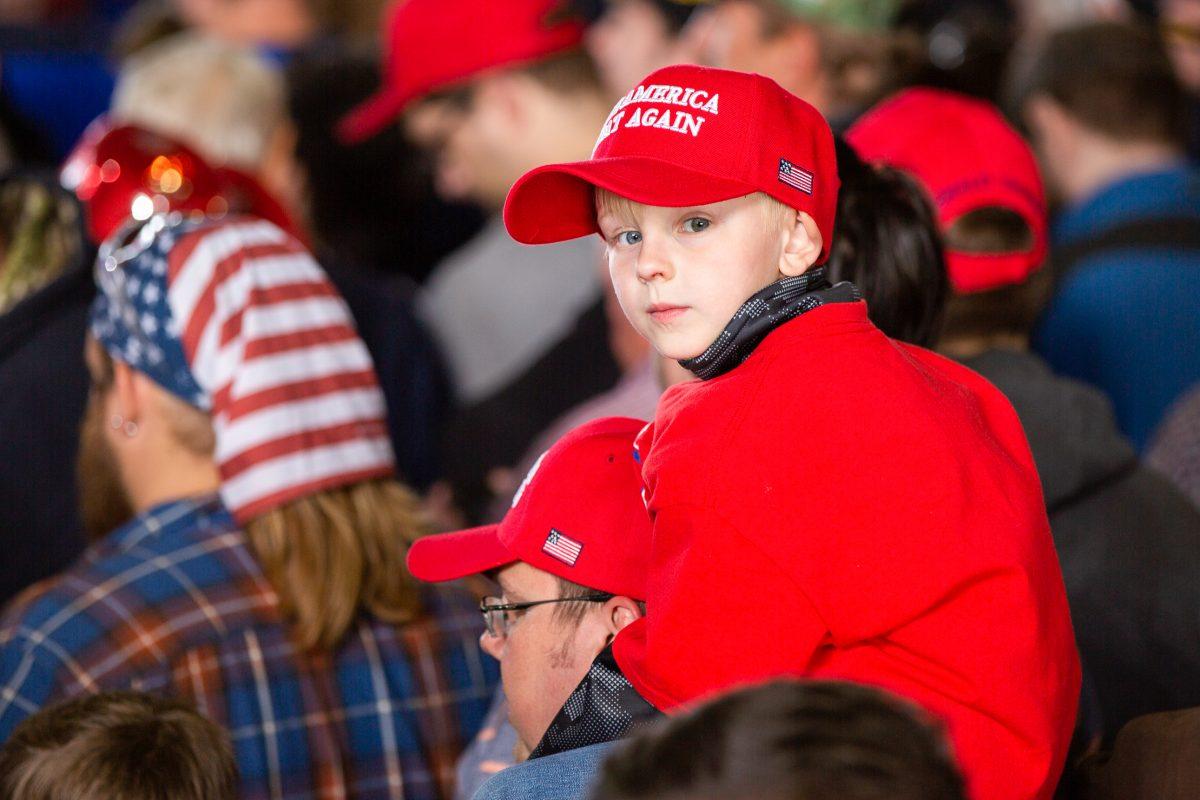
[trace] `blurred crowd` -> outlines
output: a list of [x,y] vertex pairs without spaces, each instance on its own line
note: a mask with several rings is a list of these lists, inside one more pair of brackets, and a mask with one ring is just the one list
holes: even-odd
[[[806,799],[1194,798],[1200,790],[1200,261],[1200,0],[0,0],[0,604],[0,796],[7,798],[802,798]],[[666,352],[629,316],[606,237],[520,221],[515,185],[545,165],[589,161],[651,95],[675,109],[640,122],[696,138],[734,99],[643,79],[675,64],[759,74],[819,111],[834,133],[836,160],[812,171],[840,185],[822,273],[799,287],[828,303],[863,299],[871,322],[919,362],[928,351],[1011,403],[1031,455],[1054,550],[1043,564],[1027,545],[1030,616],[977,596],[946,630],[922,635],[972,657],[934,658],[907,642],[880,659],[923,664],[913,682],[872,679],[870,658],[826,670],[819,654],[784,675],[750,669],[675,709],[630,677],[617,643],[680,611],[630,551],[653,553],[640,454],[646,421],[665,439],[664,404],[726,367]],[[842,464],[787,509],[797,538],[854,504],[919,528],[931,507],[971,524],[985,483],[1015,520],[1022,506],[1001,472],[950,455],[889,498],[867,500],[859,474],[891,470],[887,462]],[[811,612],[842,648],[837,610],[771,606],[776,579],[714,549],[691,618],[717,629],[728,605],[791,622]],[[881,546],[871,559],[835,558],[797,572],[885,567],[869,584],[873,641],[959,600],[953,591],[916,607],[927,586],[903,572],[915,558]],[[1039,753],[1015,756],[1010,795],[975,761],[989,743],[967,737],[944,706],[966,705]],[[859,439],[875,432],[851,396],[770,433],[801,461],[815,430],[849,419]],[[701,661],[771,660],[710,632],[692,637]],[[705,168],[738,162],[760,139],[753,129],[710,147]],[[1051,747],[1014,721],[1029,707],[1065,732]],[[1030,684],[978,687],[1020,660],[1028,647]],[[1070,614],[1063,640],[1041,587],[1061,585]],[[623,213],[617,179],[594,193],[600,215]],[[812,195],[814,174],[783,163],[777,180]],[[576,542],[561,518],[610,531],[612,541]],[[585,546],[605,555],[595,572],[568,573]],[[640,460],[618,479],[600,470],[632,452]],[[453,531],[463,555],[435,550],[436,534]],[[695,483],[730,466],[692,463]],[[572,211],[565,177],[549,205]],[[1022,758],[1042,770],[1024,784]]]

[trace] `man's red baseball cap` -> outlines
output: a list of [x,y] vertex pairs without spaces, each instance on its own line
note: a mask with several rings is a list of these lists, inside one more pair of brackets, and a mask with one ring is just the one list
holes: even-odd
[[348,144],[363,141],[378,132],[399,115],[410,102],[422,96],[462,82],[488,69],[534,61],[580,46],[584,26],[568,0],[400,0],[391,7],[386,31],[384,63],[385,69],[384,88],[343,118],[338,127],[339,137]]
[[969,211],[995,206],[1015,211],[1026,221],[1034,237],[1031,248],[1023,252],[984,254],[947,250],[948,274],[955,291],[961,294],[984,291],[1023,282],[1044,263],[1047,252],[1047,213],[1044,187],[1033,150],[992,104],[953,92],[926,88],[906,89],[868,112],[847,131],[846,139],[866,161],[885,164],[910,172],[922,182],[932,197],[944,230]]
[[493,570],[519,561],[591,589],[644,600],[652,525],[642,500],[641,470],[634,449],[635,438],[647,423],[635,419],[612,417],[588,422],[566,434],[538,459],[517,491],[511,509],[500,523],[425,537],[412,544],[407,557],[408,568],[416,578],[437,583]]
[[503,216],[510,235],[519,242],[535,244],[566,240],[598,232],[593,187],[600,187],[641,204],[672,207],[707,204],[761,192],[813,217],[824,238],[823,260],[832,240],[838,185],[834,140],[827,122],[815,108],[784,90],[774,81],[759,75],[688,65],[673,65],[650,74],[615,105],[601,131],[590,160],[538,167],[520,178],[509,191]]

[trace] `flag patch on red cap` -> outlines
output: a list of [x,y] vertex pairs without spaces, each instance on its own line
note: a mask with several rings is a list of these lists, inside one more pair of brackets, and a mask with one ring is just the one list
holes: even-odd
[[551,529],[542,548],[545,553],[569,566],[574,566],[582,550],[583,544],[568,537],[555,529]]
[[780,159],[778,178],[783,183],[810,195],[813,193],[814,176],[812,172],[803,169],[784,159]]

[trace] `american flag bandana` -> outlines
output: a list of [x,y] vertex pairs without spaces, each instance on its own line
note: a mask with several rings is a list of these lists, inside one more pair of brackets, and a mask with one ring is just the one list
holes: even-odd
[[269,221],[245,217],[217,221],[190,219],[177,215],[153,217],[131,237],[125,228],[102,246],[96,265],[97,296],[91,310],[90,331],[109,353],[213,418],[222,500],[240,523],[312,492],[393,474],[393,455],[387,435],[385,404],[368,351],[356,332],[347,305],[310,254],[296,240]]

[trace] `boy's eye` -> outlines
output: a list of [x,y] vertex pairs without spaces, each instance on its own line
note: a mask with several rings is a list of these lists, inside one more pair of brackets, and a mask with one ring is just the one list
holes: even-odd
[[695,233],[701,232],[709,227],[711,223],[708,219],[696,217],[687,219],[683,224],[683,228],[686,232]]
[[632,231],[624,231],[616,235],[616,240],[619,244],[626,245],[634,245],[640,243],[642,236],[640,232],[630,230]]

